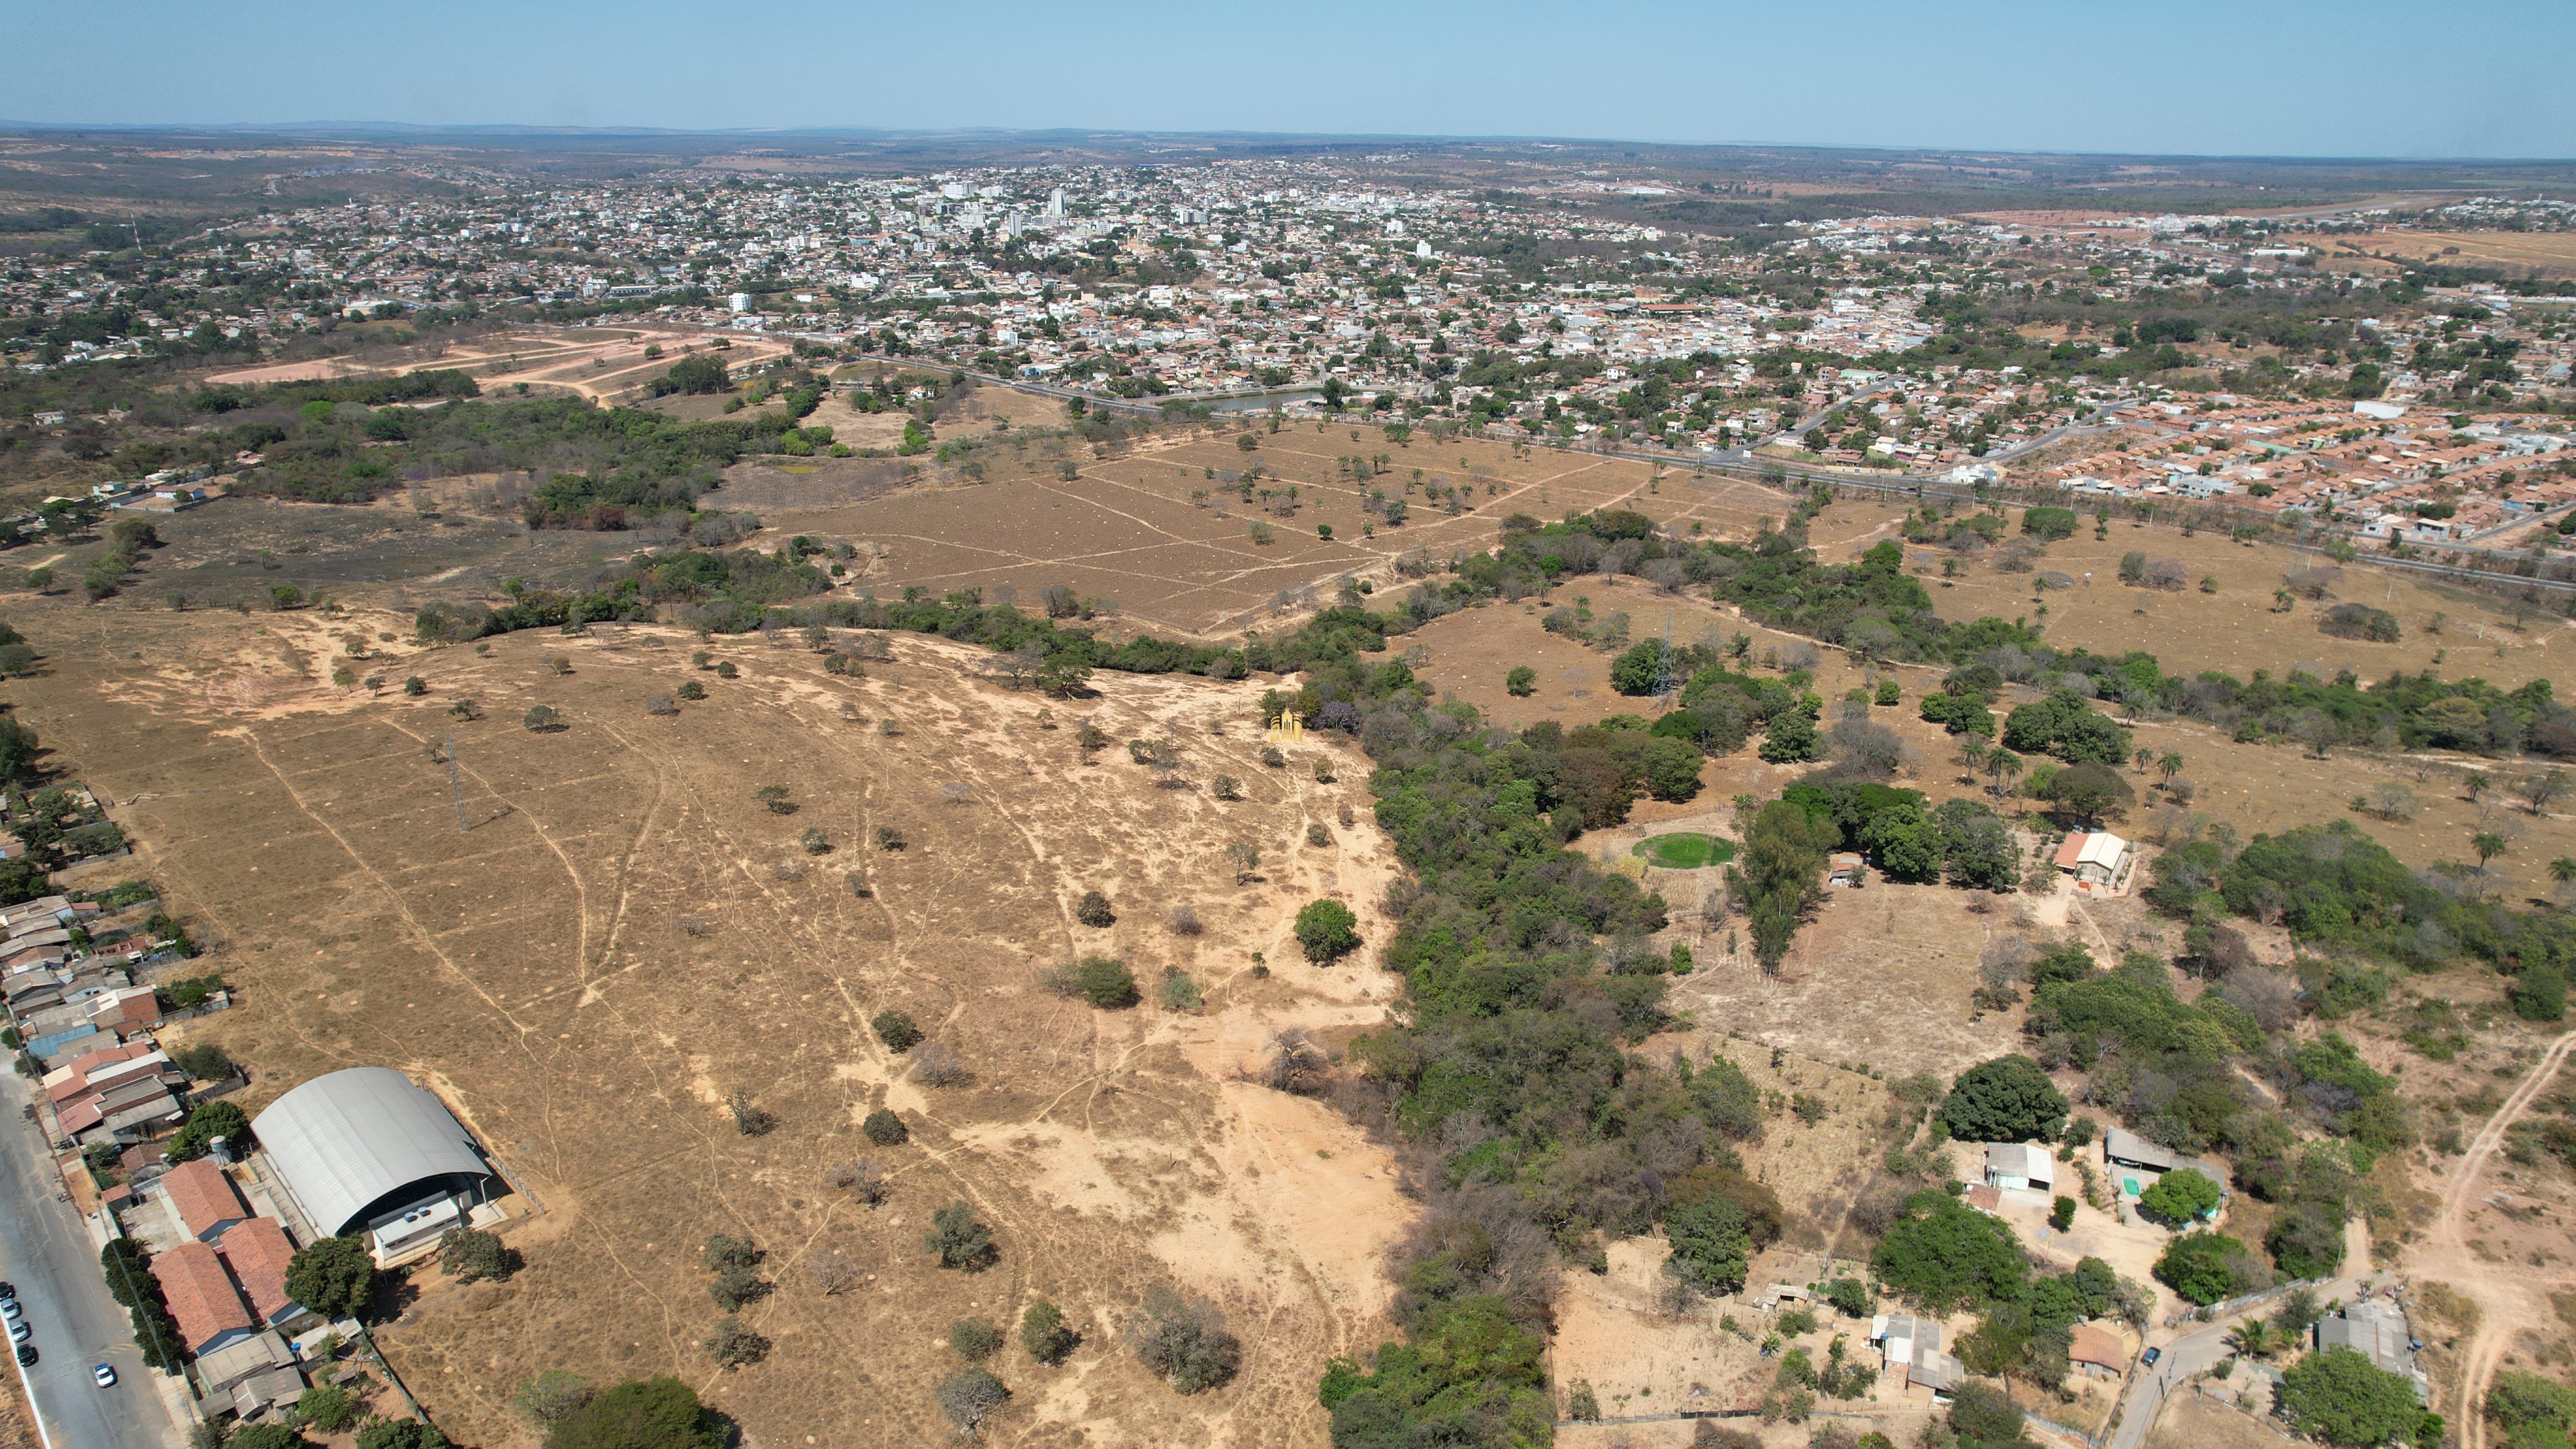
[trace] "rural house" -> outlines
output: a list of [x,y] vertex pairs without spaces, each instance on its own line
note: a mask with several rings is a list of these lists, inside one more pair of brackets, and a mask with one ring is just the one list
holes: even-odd
[[2056,855],[2055,866],[2060,873],[2072,877],[2079,889],[2114,890],[2127,874],[2134,852],[2130,843],[2108,832],[2078,832],[2070,833]]
[[1985,1149],[1984,1183],[2000,1190],[2021,1190],[2045,1194],[2053,1192],[2054,1162],[2043,1143],[1988,1144]]

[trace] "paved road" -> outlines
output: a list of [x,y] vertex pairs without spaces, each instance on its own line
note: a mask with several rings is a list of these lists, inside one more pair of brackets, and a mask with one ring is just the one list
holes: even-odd
[[[41,1359],[24,1373],[52,1449],[150,1449],[175,1443],[175,1429],[132,1342],[130,1318],[108,1297],[86,1224],[71,1205],[54,1199],[62,1184],[35,1126],[22,1120],[19,1109],[33,1098],[27,1082],[12,1075],[0,1092],[0,1275],[13,1282]],[[92,1364],[111,1363],[121,1382],[101,1390],[91,1380]]]
[[[2122,1417],[2105,1449],[2140,1449],[2172,1390],[2231,1356],[2226,1335],[2246,1318],[2268,1318],[2276,1305],[2268,1302],[2163,1341],[2163,1353],[2156,1367],[2135,1372],[2124,1391]],[[2343,1278],[2313,1290],[2319,1302],[2355,1301],[2367,1279]],[[2147,1340],[2153,1344],[2159,1335],[2151,1333]]]

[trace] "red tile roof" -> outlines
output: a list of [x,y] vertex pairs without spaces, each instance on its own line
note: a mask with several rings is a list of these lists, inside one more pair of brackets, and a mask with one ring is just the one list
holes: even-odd
[[245,1220],[224,1232],[216,1246],[262,1322],[272,1322],[292,1301],[285,1288],[285,1278],[294,1250],[277,1219],[259,1216]]
[[214,1162],[201,1158],[175,1166],[160,1181],[191,1236],[201,1239],[221,1224],[248,1216],[233,1183]]
[[149,1269],[160,1285],[165,1300],[187,1346],[193,1353],[227,1332],[251,1328],[251,1319],[214,1249],[203,1243],[192,1241],[151,1257]]

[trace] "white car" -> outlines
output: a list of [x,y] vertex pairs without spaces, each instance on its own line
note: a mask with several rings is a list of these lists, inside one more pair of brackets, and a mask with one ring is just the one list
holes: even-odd
[[13,1322],[19,1319],[22,1311],[17,1301],[13,1298],[0,1299],[0,1319]]
[[114,1386],[117,1381],[116,1371],[110,1365],[102,1363],[93,1367],[93,1381],[102,1388]]
[[10,1339],[14,1343],[25,1343],[31,1335],[31,1328],[25,1321],[18,1321],[11,1324],[9,1330]]

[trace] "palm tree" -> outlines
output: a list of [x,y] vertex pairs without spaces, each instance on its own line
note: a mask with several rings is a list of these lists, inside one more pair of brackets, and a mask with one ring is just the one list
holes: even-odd
[[2155,759],[2155,753],[2151,749],[2141,748],[2136,751],[2134,758],[2134,765],[2137,772],[2144,773]]
[[2184,758],[2179,751],[2166,751],[2157,763],[2164,783],[2168,785],[2184,766]]
[[1987,747],[1984,741],[1973,735],[1962,736],[1960,748],[1961,758],[1972,773],[1980,769],[1983,765],[1987,756]]
[[2025,763],[2007,749],[1997,748],[1987,757],[1986,768],[1995,781],[1995,793],[2001,795],[2009,789],[2007,781],[2021,773]]
[[2553,881],[2563,885],[2576,881],[2576,857],[2566,857],[2562,856],[2551,861],[2547,868]]
[[2280,1346],[2270,1326],[2260,1320],[2247,1318],[2225,1336],[2232,1350],[2242,1357],[2260,1359],[2270,1357]]
[[2507,843],[2502,835],[2492,832],[2481,832],[2471,837],[2470,848],[2478,856],[2480,872],[2485,872],[2489,859],[2507,852]]

